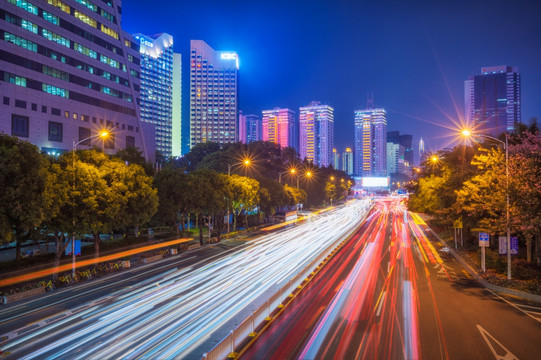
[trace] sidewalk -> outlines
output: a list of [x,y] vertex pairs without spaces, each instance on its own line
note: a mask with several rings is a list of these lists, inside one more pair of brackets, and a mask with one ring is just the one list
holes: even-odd
[[472,276],[481,283],[482,286],[490,290],[501,293],[514,296],[520,297],[524,299],[535,301],[541,303],[541,296],[527,292],[513,289],[505,287],[490,283],[486,280],[463,259],[455,250],[455,249],[444,240],[434,231],[428,225],[428,230],[440,241],[449,249],[449,251],[455,258],[468,272]]

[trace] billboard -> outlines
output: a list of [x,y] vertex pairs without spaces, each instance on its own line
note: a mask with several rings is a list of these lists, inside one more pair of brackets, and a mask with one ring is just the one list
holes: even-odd
[[389,185],[389,178],[387,177],[363,177],[361,183],[361,184],[363,188],[376,187],[381,188],[390,186]]

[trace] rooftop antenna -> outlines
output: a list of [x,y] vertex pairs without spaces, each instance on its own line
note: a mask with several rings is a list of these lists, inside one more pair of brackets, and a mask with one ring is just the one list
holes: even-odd
[[374,94],[372,91],[371,93],[367,93],[367,108],[369,109],[373,109],[374,107]]

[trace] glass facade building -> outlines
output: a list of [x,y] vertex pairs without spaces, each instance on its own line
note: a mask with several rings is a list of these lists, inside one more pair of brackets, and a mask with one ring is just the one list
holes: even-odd
[[496,137],[505,132],[509,133],[514,132],[518,124],[521,123],[521,78],[517,67],[504,66],[483,67],[481,70],[481,75],[476,75],[465,81],[465,115],[466,123],[473,127],[476,131],[486,135]]
[[238,79],[239,59],[236,52],[216,51],[203,41],[199,40],[192,40],[190,54],[190,148],[200,143],[211,141],[219,143],[229,143],[238,141]]
[[[166,157],[173,156],[173,134],[174,120],[180,123],[180,110],[175,112],[176,118],[174,119],[173,105],[181,107],[180,85],[175,88],[174,83],[180,84],[180,69],[176,72],[174,66],[180,67],[181,63],[174,62],[173,39],[171,35],[164,33],[150,36],[139,34],[134,34],[135,39],[140,43],[141,63],[141,120],[155,125],[155,142],[156,150]],[[175,138],[180,142],[180,125],[175,127],[178,133]],[[180,156],[180,143],[176,147],[175,156]]]
[[[55,154],[72,149],[74,143],[84,140],[77,147],[83,149],[98,146],[111,154],[129,145],[139,148],[147,159],[153,158],[153,126],[140,122],[138,101],[140,97],[140,58],[138,41],[121,29],[121,1],[62,1],[58,0],[32,1],[5,0],[0,4],[0,95],[3,100],[0,115],[0,132],[16,136],[35,144],[44,152]],[[94,136],[107,129],[112,134],[105,139]]]
[[239,114],[239,141],[243,143],[248,143],[262,140],[262,121],[258,115],[250,114],[244,115],[241,111]]

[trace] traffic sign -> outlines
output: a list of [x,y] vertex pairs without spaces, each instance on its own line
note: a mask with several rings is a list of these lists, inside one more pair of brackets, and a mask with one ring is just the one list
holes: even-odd
[[455,228],[462,229],[463,227],[463,223],[462,218],[460,218],[455,221],[454,220],[453,227]]
[[487,233],[479,233],[479,246],[482,247],[489,247],[489,234]]
[[514,236],[513,236],[510,238],[511,242],[511,255],[518,255],[518,237]]
[[[507,253],[507,237],[503,236],[499,237],[499,254],[502,255],[506,255]],[[518,255],[518,237],[514,236],[513,235],[510,239],[511,243],[511,255]]]

